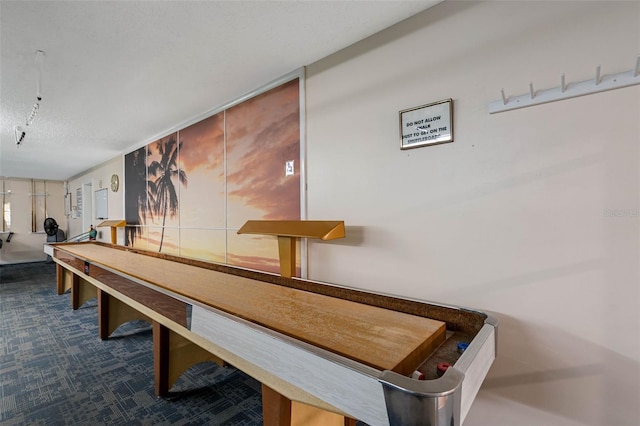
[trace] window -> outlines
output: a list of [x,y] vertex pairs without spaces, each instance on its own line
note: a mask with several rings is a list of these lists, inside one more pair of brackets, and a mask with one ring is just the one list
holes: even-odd
[[0,228],[0,232],[9,232],[11,228],[11,200],[10,202],[11,191],[5,181],[2,181],[1,193],[2,209],[2,223]]
[[44,232],[44,221],[47,216],[47,202],[46,181],[40,181],[32,180],[32,191],[29,195],[31,196],[32,212],[32,232]]

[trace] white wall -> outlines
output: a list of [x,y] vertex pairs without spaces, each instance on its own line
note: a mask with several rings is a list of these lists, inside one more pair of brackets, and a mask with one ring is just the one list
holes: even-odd
[[[90,183],[92,186],[92,201],[95,197],[95,191],[104,188],[108,188],[108,220],[124,220],[124,161],[123,155],[106,162],[99,166],[69,180],[69,190],[72,194],[72,205],[76,207],[76,190],[83,187],[84,184]],[[75,218],[72,217],[69,221],[69,230],[68,235],[71,237],[76,236],[88,231],[88,227],[83,227],[83,221],[81,217]],[[97,240],[109,243],[111,242],[110,228],[106,227],[97,228],[99,232]],[[116,192],[111,191],[111,175],[118,174],[120,181],[120,189]],[[91,207],[91,216],[94,227],[103,220],[96,219],[95,204],[94,200]],[[124,243],[124,228],[119,228],[117,232],[117,243],[123,245]]]
[[[502,87],[508,96],[527,93],[530,80],[538,90],[559,86],[563,72],[570,83],[594,78],[596,65],[602,64],[602,74],[629,71],[640,53],[640,2],[463,2],[444,3],[308,67],[307,80],[307,170],[309,219],[345,219],[347,239],[309,245],[309,278],[410,297],[478,308],[500,318],[498,358],[464,424],[469,425],[640,425],[640,316],[639,267],[640,217],[639,192],[640,86],[489,116],[486,103],[499,99]],[[455,143],[400,151],[399,147],[398,111],[447,98],[454,98]]]

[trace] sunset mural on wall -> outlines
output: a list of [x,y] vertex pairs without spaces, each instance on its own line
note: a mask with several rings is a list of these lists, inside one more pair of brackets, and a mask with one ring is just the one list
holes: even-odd
[[224,161],[224,111],[179,131],[179,138],[181,146],[179,161],[180,169],[187,171],[189,178],[189,186],[180,189],[180,236],[182,256],[224,263],[226,258],[225,202],[226,204]]
[[188,183],[186,171],[178,168],[178,154],[180,146],[177,140],[177,132],[149,144],[147,148],[147,164],[148,196],[152,197],[151,208],[146,210],[147,214],[144,222],[149,225],[148,232],[148,246],[149,250],[179,255],[179,223],[180,189]]
[[146,248],[147,244],[146,232],[142,225],[145,223],[146,211],[149,207],[148,202],[147,190],[146,147],[142,147],[126,155],[124,159],[125,175],[125,189],[124,193],[125,201],[125,219],[127,224],[125,236],[125,245],[137,248]]
[[[238,235],[234,232],[250,219],[285,220],[300,219],[300,139],[299,80],[294,80],[231,108],[226,112],[227,180],[227,201],[228,227],[234,230],[228,231],[228,263],[251,268],[279,272],[277,241],[274,237],[266,237]],[[294,160],[294,175],[285,176],[285,163]]]
[[[151,143],[125,156],[125,214],[127,221],[127,245],[155,251],[273,272],[279,272],[277,241],[274,237],[237,235],[236,231],[249,219],[300,219],[300,82],[297,78]],[[294,161],[294,172],[285,176],[286,161]]]

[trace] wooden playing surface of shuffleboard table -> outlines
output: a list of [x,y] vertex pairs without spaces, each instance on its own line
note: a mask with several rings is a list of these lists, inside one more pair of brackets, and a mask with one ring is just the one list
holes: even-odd
[[90,243],[56,245],[56,249],[64,251],[93,263],[99,264],[167,291],[217,309],[380,370],[389,370],[409,376],[445,339],[445,323],[436,320],[270,283],[122,249]]

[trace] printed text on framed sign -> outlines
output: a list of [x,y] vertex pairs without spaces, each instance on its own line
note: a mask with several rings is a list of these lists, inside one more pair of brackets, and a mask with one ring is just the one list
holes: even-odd
[[453,142],[453,103],[452,99],[445,100],[421,106],[403,110],[399,112],[400,124],[400,144],[402,150],[425,146]]

